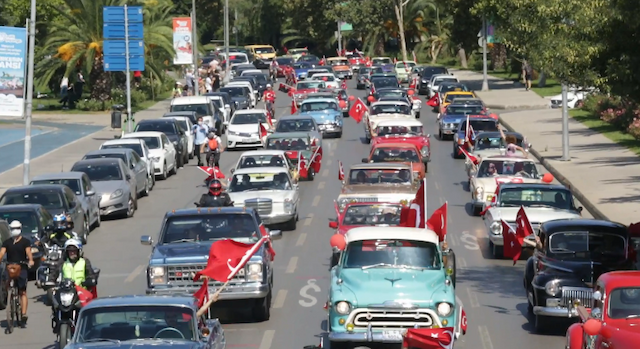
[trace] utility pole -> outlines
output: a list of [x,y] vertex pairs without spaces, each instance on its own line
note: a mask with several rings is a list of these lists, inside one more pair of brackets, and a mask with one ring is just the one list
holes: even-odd
[[30,182],[30,171],[31,149],[31,130],[33,101],[34,79],[34,63],[35,41],[36,8],[36,0],[31,0],[30,19],[28,29],[28,59],[27,82],[26,96],[25,113],[25,133],[24,150],[23,173],[23,185],[28,185]]
[[564,161],[571,161],[569,150],[569,126],[568,103],[568,90],[566,82],[563,82],[562,85],[562,146],[563,154],[561,160]]
[[227,83],[230,81],[230,61],[229,56],[230,58],[229,47],[230,43],[229,36],[229,1],[225,0],[224,13],[224,41],[226,58],[225,77],[224,81]]
[[239,47],[239,31],[237,23],[238,19],[238,15],[237,8],[235,8],[234,11],[234,25],[233,30],[235,34],[235,43],[236,47]]
[[340,55],[342,51],[342,39],[341,26],[342,22],[340,21],[338,21],[337,30],[338,52]]
[[125,3],[124,8],[124,18],[125,40],[125,54],[126,70],[125,74],[126,80],[126,85],[127,119],[128,131],[129,133],[133,132],[133,126],[132,122],[133,116],[131,106],[131,88],[130,65],[129,35],[128,20],[128,13],[127,6]]
[[196,21],[196,1],[192,0],[192,46],[194,70],[193,74],[194,76],[194,87],[193,96],[199,96],[199,80],[200,76],[199,69],[198,46],[198,41]]
[[481,39],[482,39],[483,61],[483,74],[482,91],[489,91],[488,79],[487,48],[487,24],[486,15],[483,18],[482,30],[482,34]]

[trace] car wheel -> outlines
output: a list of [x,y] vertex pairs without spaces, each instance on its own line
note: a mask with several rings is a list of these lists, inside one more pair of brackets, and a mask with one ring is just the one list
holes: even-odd
[[141,194],[142,198],[143,197],[149,196],[150,190],[150,180],[148,176],[145,181],[145,185],[143,190]]
[[270,319],[271,295],[272,291],[270,289],[268,293],[264,298],[257,299],[255,304],[252,310],[252,314],[254,321],[258,322],[262,322],[267,321]]
[[166,160],[163,164],[163,170],[160,176],[160,177],[162,180],[166,180],[168,176]]
[[90,220],[89,218],[85,216],[83,224],[83,231],[81,239],[83,244],[87,244],[88,236],[88,235],[90,231]]
[[543,316],[539,315],[535,315],[534,324],[535,329],[536,333],[544,333],[548,330],[549,326],[549,323],[551,319],[548,317]]
[[342,138],[342,134],[344,133],[340,132],[336,134],[336,138]]
[[473,210],[473,215],[475,216],[479,216],[482,211],[482,207],[478,207],[474,205]]
[[297,226],[297,216],[296,214],[290,221],[286,223],[285,228],[286,231],[292,231],[296,230]]
[[130,218],[134,216],[135,212],[135,204],[133,199],[130,195],[127,205],[126,218]]
[[149,174],[148,177],[149,182],[150,180],[150,191],[154,188],[155,184],[155,176],[153,174]]
[[527,313],[529,314],[533,314],[533,307],[532,300],[534,299],[532,290],[529,288],[525,289],[527,290]]
[[315,177],[316,174],[314,169],[310,167],[308,171],[307,178],[305,178],[309,181],[313,181]]
[[170,175],[174,175],[177,174],[178,168],[178,160],[176,155],[176,158],[174,160],[174,165],[172,169],[169,172]]
[[97,215],[97,217],[96,221],[93,226],[92,228],[95,229],[101,226],[101,216],[99,210],[96,215]]
[[498,246],[492,243],[490,243],[490,246],[492,254],[495,259],[502,259],[503,257],[503,248],[502,246]]
[[184,167],[184,158],[182,154],[178,154],[176,158],[176,168],[180,168]]

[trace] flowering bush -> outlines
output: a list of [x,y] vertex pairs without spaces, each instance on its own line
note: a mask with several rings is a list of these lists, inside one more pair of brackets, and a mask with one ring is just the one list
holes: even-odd
[[628,133],[640,141],[640,105],[630,101],[618,97],[614,97],[600,94],[595,94],[589,96],[585,101],[583,109],[589,112],[600,119],[617,127],[621,130]]
[[640,117],[636,117],[629,125],[627,128],[627,132],[631,135],[636,139],[640,139]]

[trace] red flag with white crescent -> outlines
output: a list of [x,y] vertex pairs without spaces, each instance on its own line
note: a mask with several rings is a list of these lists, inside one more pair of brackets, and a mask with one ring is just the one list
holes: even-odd
[[344,180],[345,176],[344,168],[342,163],[343,162],[339,161],[339,170],[338,177],[340,181]]

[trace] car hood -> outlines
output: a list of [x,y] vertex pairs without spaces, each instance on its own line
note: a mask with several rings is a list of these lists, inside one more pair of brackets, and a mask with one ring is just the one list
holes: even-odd
[[444,115],[441,119],[442,122],[445,123],[459,123],[464,119],[467,117],[463,115]]
[[321,111],[316,111],[302,112],[299,114],[304,115],[308,115],[312,117],[318,124],[332,123],[334,122],[336,117],[337,117],[342,113],[341,111],[329,110],[323,110]]
[[388,137],[380,137],[379,141],[378,138],[374,138],[373,143],[374,145],[378,144],[393,143],[410,143],[416,145],[420,149],[421,147],[429,144],[429,138],[422,136],[392,136]]
[[261,191],[237,192],[232,192],[228,193],[231,199],[235,204],[240,205],[246,200],[259,198],[266,199],[270,199],[274,202],[284,202],[285,198],[289,198],[294,195],[294,190],[263,190]]
[[249,99],[249,97],[245,96],[232,96],[231,98],[232,102],[237,102],[235,101],[242,102],[247,102]]
[[351,68],[347,65],[335,65],[334,67],[333,65],[333,70],[336,71],[349,71],[350,69]]
[[194,342],[173,341],[145,340],[137,340],[133,341],[124,341],[119,343],[103,342],[68,344],[64,349],[86,349],[90,348],[105,349],[194,349],[204,346],[200,343]]
[[298,69],[294,69],[296,73],[297,74],[306,73],[311,69],[313,68],[296,68]]
[[379,194],[405,194],[409,193],[415,195],[415,188],[409,185],[391,184],[354,184],[350,185],[345,185],[342,189],[341,194],[346,195],[351,195],[356,194],[360,196],[363,196]]
[[[498,177],[493,177],[475,178],[476,188],[483,188],[485,196],[487,194],[494,193],[497,187],[496,179],[503,179],[516,178],[509,176],[500,176]],[[541,180],[536,178],[533,179],[529,178],[524,178],[516,177],[522,180],[523,183],[541,183]]]
[[488,149],[476,150],[472,151],[473,155],[485,158],[489,156],[504,155],[506,150],[505,148],[486,148]]
[[93,185],[98,193],[100,193],[103,197],[106,195],[111,195],[115,191],[119,189],[123,189],[123,190],[127,189],[126,182],[120,180],[118,181],[102,181],[92,182]]
[[164,156],[164,150],[159,148],[157,149],[149,149],[150,158],[151,157],[160,157]]
[[[540,224],[551,220],[562,219],[581,218],[580,214],[576,211],[567,210],[548,207],[524,207],[528,220],[533,224]],[[494,221],[502,219],[506,222],[515,222],[517,214],[521,207],[493,207],[488,211]]]
[[401,300],[419,304],[424,307],[432,306],[441,301],[450,301],[456,296],[451,292],[446,292],[444,273],[440,270],[411,270],[396,268],[373,268],[365,270],[358,268],[345,268],[340,270],[340,278],[343,282],[339,287],[346,288],[355,294],[357,307],[382,304],[387,301],[396,302]]
[[[203,241],[201,242],[189,242],[179,243],[159,244],[155,246],[151,255],[150,260],[151,265],[184,264],[203,264],[207,263],[210,249],[214,241]],[[239,242],[251,243],[247,241],[242,241],[245,239],[240,239]],[[261,255],[259,250],[255,255],[257,256]]]
[[259,125],[257,124],[231,124],[227,127],[229,131],[245,133],[259,133]]

